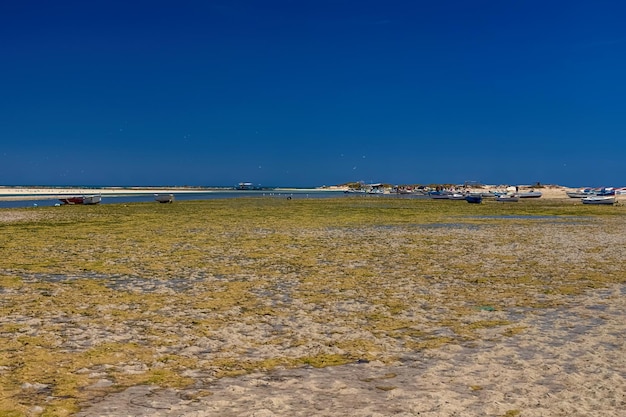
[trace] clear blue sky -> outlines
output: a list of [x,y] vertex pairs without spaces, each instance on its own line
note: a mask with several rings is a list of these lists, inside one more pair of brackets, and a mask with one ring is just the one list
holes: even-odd
[[481,181],[486,183],[626,186],[626,1],[476,0],[317,0],[115,1],[111,0],[51,1],[0,1],[0,185],[232,185],[244,180],[263,185],[318,186],[362,180],[400,184]]

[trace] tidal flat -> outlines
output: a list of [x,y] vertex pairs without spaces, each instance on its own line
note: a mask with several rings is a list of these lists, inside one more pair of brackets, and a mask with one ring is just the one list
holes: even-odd
[[[626,207],[585,206],[568,201],[536,200],[507,205],[489,201],[479,205],[456,201],[354,198],[292,200],[272,198],[180,201],[173,204],[142,203],[8,209],[0,209],[0,416],[72,416],[130,388],[155,387],[181,393],[176,400],[200,404],[213,396],[216,384],[248,376],[306,369],[344,369],[361,364],[377,364],[381,378],[361,377],[387,398],[399,385],[392,380],[400,373],[383,370],[449,349],[478,349],[486,343],[505,345],[538,330],[550,332],[546,312],[562,315],[592,292],[600,300],[624,297],[617,289],[626,285],[626,270],[623,266],[626,243]],[[492,415],[517,415],[534,406],[517,402],[514,408],[495,408]],[[603,321],[602,302],[588,306],[584,319]],[[474,396],[486,391],[481,384],[471,384],[467,390]],[[560,338],[567,340],[568,326],[562,327]],[[297,415],[297,409],[285,410],[285,415]],[[614,348],[623,353],[623,344]]]

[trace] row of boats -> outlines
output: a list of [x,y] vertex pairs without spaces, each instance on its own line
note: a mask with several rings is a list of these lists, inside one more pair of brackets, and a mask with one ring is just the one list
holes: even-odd
[[567,192],[566,193],[568,197],[572,198],[581,199],[582,204],[608,205],[612,205],[616,203],[616,194],[617,190],[612,187],[608,188],[602,188],[598,189],[586,188],[580,190]]
[[521,199],[528,198],[540,198],[543,193],[533,190],[526,192],[521,192],[523,193],[509,191],[504,193],[498,192],[476,193],[456,193],[443,190],[445,191],[432,191],[428,193],[429,197],[436,199],[463,200],[467,201],[469,203],[478,204],[482,202],[483,198],[493,198],[497,201],[502,202],[517,202]]
[[[391,193],[398,194],[409,194],[415,196],[427,197],[435,199],[465,200],[470,203],[481,203],[483,198],[493,198],[497,201],[502,202],[517,202],[521,199],[530,198],[540,198],[542,193],[534,189],[524,192],[520,192],[518,187],[507,187],[506,191],[502,192],[492,191],[480,193],[481,192],[467,192],[443,189],[430,190],[422,189],[416,189],[394,188],[391,192],[380,187],[375,187],[380,184],[376,184],[368,190],[360,189],[344,191],[348,193],[377,194]],[[567,197],[579,199],[583,204],[600,205],[612,205],[617,203],[616,194],[626,194],[626,188],[621,188],[606,187],[602,188],[586,188],[575,191],[566,191]]]
[[[446,190],[438,190],[428,191],[422,195],[435,199],[458,200],[464,200],[469,203],[476,204],[482,203],[483,198],[493,198],[497,201],[502,202],[517,202],[521,199],[539,198],[543,195],[540,191],[533,190],[526,192],[519,192],[512,187],[505,192],[462,193]],[[573,198],[580,199],[583,204],[612,205],[616,203],[616,190],[612,188],[595,189],[588,188],[566,193],[568,197]],[[99,204],[102,200],[102,195],[83,195],[81,196],[70,196],[59,198],[60,202],[64,205],[92,205]],[[155,201],[162,203],[172,203],[175,199],[173,194],[154,194]]]
[[[433,192],[430,194],[431,198],[459,200],[463,199],[470,203],[481,203],[483,198],[488,197],[493,197],[496,201],[503,202],[517,202],[521,199],[528,198],[537,198],[541,197],[542,193],[537,191],[531,190],[532,191],[521,193],[514,192],[500,193],[480,193],[462,194],[438,192]],[[568,197],[573,198],[577,198],[581,200],[582,204],[597,205],[612,205],[617,202],[615,194],[615,190],[602,189],[601,191],[595,191],[591,189],[587,189],[576,192],[567,192]]]
[[[94,205],[99,204],[102,200],[102,195],[82,195],[80,196],[71,196],[59,198],[59,201],[64,205]],[[174,200],[174,194],[155,194],[154,197],[156,202],[163,203],[172,203]]]

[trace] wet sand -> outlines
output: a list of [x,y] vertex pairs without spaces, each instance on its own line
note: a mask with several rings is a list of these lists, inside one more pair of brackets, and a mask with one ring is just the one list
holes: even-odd
[[514,311],[506,313],[523,317],[518,323],[526,327],[523,333],[509,337],[486,331],[484,339],[464,345],[447,345],[437,349],[407,353],[396,364],[360,363],[319,369],[313,368],[287,369],[216,380],[185,390],[161,389],[155,386],[134,387],[108,397],[82,412],[77,416],[208,416],[405,416],[523,416],[528,417],[551,416],[621,416],[626,406],[626,301],[626,286],[616,286],[607,289],[588,293],[561,307],[530,314],[523,311]]

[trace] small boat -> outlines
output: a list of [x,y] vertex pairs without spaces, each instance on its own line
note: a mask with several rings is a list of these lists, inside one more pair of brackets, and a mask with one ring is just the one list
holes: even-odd
[[172,194],[155,194],[155,201],[159,202],[160,203],[172,203],[174,200],[174,195]]
[[433,199],[450,199],[453,194],[453,193],[443,190],[445,191],[432,191],[428,192],[428,196]]
[[496,197],[496,201],[503,202],[518,202],[519,200],[519,196],[514,194],[503,194]]
[[450,194],[449,197],[450,200],[465,200],[466,195],[458,193],[452,193],[454,194]]
[[598,196],[614,196],[615,194],[615,189],[612,187],[606,187],[601,189],[595,194]]
[[72,196],[59,198],[60,202],[65,205],[93,205],[101,203],[101,195],[85,195],[83,196]]
[[59,198],[59,200],[62,204],[67,205],[78,205],[83,204],[84,198],[83,196],[71,196],[67,197]]
[[575,191],[570,191],[566,192],[566,195],[571,198],[583,198],[595,195],[595,194],[592,189],[586,188],[581,190]]
[[480,194],[470,194],[465,196],[465,200],[469,203],[475,204],[479,204],[482,203],[483,196]]
[[581,200],[583,204],[609,205],[611,205],[615,204],[616,200],[614,196],[589,196],[587,197],[581,199]]
[[532,190],[530,191],[517,194],[519,198],[538,198],[542,196],[542,193],[534,190]]
[[373,194],[377,195],[381,194],[385,194],[384,190],[379,188],[374,188],[367,191],[367,194],[373,195]]
[[83,200],[82,204],[85,205],[93,205],[98,204],[100,203],[102,199],[101,195],[92,195],[88,196],[83,196]]
[[244,191],[255,190],[261,190],[262,188],[263,187],[253,185],[253,183],[249,182],[241,182],[234,188],[241,191],[246,190]]

